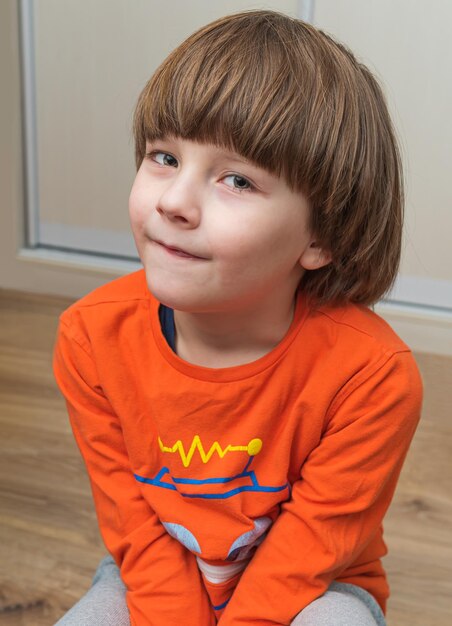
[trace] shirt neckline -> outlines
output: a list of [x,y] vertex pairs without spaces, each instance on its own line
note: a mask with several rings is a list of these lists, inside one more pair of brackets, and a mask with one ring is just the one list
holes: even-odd
[[160,303],[148,289],[149,309],[153,336],[160,353],[167,363],[182,374],[195,379],[214,382],[232,382],[251,377],[263,371],[278,361],[290,346],[299,332],[308,314],[308,307],[301,292],[298,292],[293,320],[287,332],[280,342],[269,352],[258,359],[251,362],[235,366],[220,368],[212,368],[196,365],[182,359],[169,346],[161,328],[158,308]]

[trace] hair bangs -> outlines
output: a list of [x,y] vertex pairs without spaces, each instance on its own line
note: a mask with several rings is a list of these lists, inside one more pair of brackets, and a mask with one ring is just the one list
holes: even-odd
[[140,95],[135,114],[134,129],[136,144],[136,162],[138,168],[144,155],[146,142],[167,136],[175,136],[195,141],[211,143],[236,152],[257,165],[276,175],[283,175],[293,188],[302,188],[304,182],[299,180],[300,164],[304,151],[299,142],[299,122],[303,115],[299,109],[305,99],[293,79],[293,71],[288,52],[270,23],[260,29],[254,20],[250,20],[248,32],[243,28],[235,35],[229,31],[225,34],[204,32],[202,38],[196,33],[170,55],[158,69]]

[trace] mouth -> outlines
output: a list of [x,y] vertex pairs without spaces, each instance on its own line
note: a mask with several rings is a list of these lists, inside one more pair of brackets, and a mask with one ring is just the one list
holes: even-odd
[[154,242],[163,248],[169,253],[174,256],[185,258],[189,258],[202,260],[206,260],[206,258],[192,253],[172,245],[163,242],[155,239]]

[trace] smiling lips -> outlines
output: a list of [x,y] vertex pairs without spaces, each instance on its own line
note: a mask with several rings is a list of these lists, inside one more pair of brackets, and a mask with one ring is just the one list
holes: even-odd
[[190,253],[174,246],[169,245],[162,242],[163,241],[155,240],[153,241],[163,247],[166,251],[174,255],[185,258],[190,258],[201,259],[205,260],[205,258]]

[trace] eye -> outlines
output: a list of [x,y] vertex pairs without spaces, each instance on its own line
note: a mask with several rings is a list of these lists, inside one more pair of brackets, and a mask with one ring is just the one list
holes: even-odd
[[147,154],[146,156],[160,165],[164,166],[177,167],[178,163],[177,160],[171,154],[163,152],[155,151]]
[[227,186],[232,188],[238,191],[242,191],[249,190],[253,188],[252,184],[245,178],[239,175],[232,174],[224,177],[224,181]]

